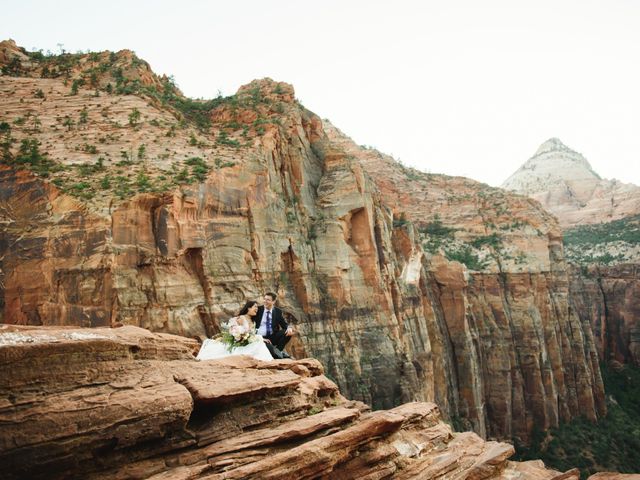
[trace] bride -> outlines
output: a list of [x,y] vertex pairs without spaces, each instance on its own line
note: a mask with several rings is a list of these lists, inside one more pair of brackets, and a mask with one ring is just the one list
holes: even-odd
[[[237,346],[229,350],[228,345],[219,340],[207,339],[204,341],[196,358],[198,360],[208,360],[221,358],[234,355],[248,355],[260,360],[272,362],[273,358],[261,336],[256,334],[254,340],[246,346]],[[258,306],[256,301],[248,301],[241,310],[238,316],[229,320],[228,325],[229,331],[237,327],[242,331],[255,333],[255,325],[252,318],[257,314]]]

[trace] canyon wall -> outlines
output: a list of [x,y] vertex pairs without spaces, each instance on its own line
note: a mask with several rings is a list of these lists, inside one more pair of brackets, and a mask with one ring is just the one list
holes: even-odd
[[573,305],[581,319],[593,325],[594,335],[600,358],[605,361],[614,360],[623,363],[630,363],[640,367],[640,295],[640,266],[636,264],[620,264],[613,266],[594,265],[589,267],[576,268],[572,271],[570,288]]
[[585,157],[566,146],[556,137],[543,143],[535,154],[504,182],[503,187],[528,196],[541,202],[543,206],[557,217],[563,229],[565,257],[572,265],[570,272],[570,292],[571,306],[578,314],[583,322],[591,322],[600,359],[639,364],[640,311],[638,307],[638,272],[640,260],[640,187],[615,180],[602,179],[593,169]]
[[[568,266],[564,261],[561,232],[557,221],[533,200],[463,178],[423,173],[403,166],[389,157],[374,150],[359,147],[331,125],[327,123],[329,137],[358,159],[377,185],[385,202],[393,209],[396,218],[409,220],[414,224],[417,243],[421,243],[426,257],[421,275],[431,280],[425,282],[425,296],[436,296],[451,349],[457,387],[456,409],[471,427],[491,437],[525,439],[533,427],[548,428],[571,418],[579,405],[588,405],[585,415],[594,419],[605,411],[604,397],[592,331],[588,321],[578,316],[570,301]],[[466,268],[448,258],[467,263]]]
[[[191,337],[210,335],[248,299],[256,299],[269,290],[277,291],[279,305],[298,332],[289,349],[296,358],[315,356],[347,397],[384,409],[412,400],[437,402],[444,415],[486,437],[527,441],[534,427],[546,429],[580,412],[593,420],[604,413],[603,388],[590,326],[577,316],[568,299],[569,284],[557,222],[533,201],[465,179],[411,173],[377,152],[358,147],[296,101],[292,86],[267,80],[253,82],[207,110],[207,128],[193,126],[199,106],[182,114],[155,94],[156,77],[136,76],[151,86],[137,95],[111,92],[99,77],[96,92],[82,87],[71,97],[62,78],[36,78],[37,62],[14,75],[0,77],[5,153],[0,175],[2,226],[0,230],[2,322],[14,324],[104,326],[124,324]],[[86,60],[120,62],[131,61],[122,53]],[[447,236],[428,233],[432,224],[446,225]],[[86,66],[82,56],[69,75],[82,75]],[[454,261],[469,254],[476,263]],[[443,244],[432,249],[435,238]]]

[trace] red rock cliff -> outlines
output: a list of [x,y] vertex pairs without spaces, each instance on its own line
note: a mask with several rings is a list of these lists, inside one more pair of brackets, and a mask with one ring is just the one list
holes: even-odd
[[[598,366],[598,358],[589,321],[578,316],[569,297],[569,277],[563,257],[560,229],[555,219],[534,201],[466,179],[426,174],[405,167],[377,151],[358,147],[336,129],[328,125],[329,136],[360,161],[380,189],[384,201],[390,206],[407,239],[397,243],[401,252],[397,256],[406,280],[411,277],[419,287],[415,297],[432,299],[429,309],[422,312],[426,320],[433,319],[431,344],[441,361],[433,363],[437,387],[450,384],[448,399],[442,390],[435,395],[441,405],[451,405],[475,429],[491,437],[525,439],[534,425],[546,428],[567,420],[586,405],[586,415],[594,420],[605,411],[603,389]],[[403,224],[403,219],[411,220],[417,229]],[[442,256],[467,263],[466,267],[455,261],[448,261]],[[423,243],[424,254],[416,243]]]
[[[534,425],[547,428],[579,411],[593,419],[603,413],[602,388],[591,331],[568,306],[568,285],[557,228],[534,202],[465,180],[440,177],[405,188],[406,177],[378,175],[361,150],[327,131],[320,119],[296,102],[291,86],[267,80],[252,82],[231,98],[181,111],[169,84],[160,96],[154,76],[142,83],[133,58],[120,55],[76,59],[68,79],[90,77],[84,61],[114,75],[96,79],[97,92],[77,82],[75,95],[62,76],[35,78],[45,67],[27,66],[0,80],[5,165],[0,172],[0,186],[3,322],[16,324],[104,326],[122,323],[190,337],[213,334],[246,298],[258,298],[265,290],[277,290],[281,307],[300,333],[291,348],[295,357],[317,357],[345,395],[384,409],[412,400],[437,402],[448,416],[460,418],[482,436],[526,440]],[[424,251],[418,228],[435,214],[457,231],[452,241],[463,254],[466,243],[483,237],[478,249],[482,268],[475,272]],[[498,228],[508,220],[517,225],[500,235],[501,253],[496,255],[490,223]]]
[[570,289],[575,308],[583,322],[590,322],[593,326],[595,339],[600,358],[606,361],[612,360],[640,365],[640,325],[637,321],[640,317],[640,267],[636,264],[622,264],[613,266],[592,266],[579,269],[577,267],[572,271]]

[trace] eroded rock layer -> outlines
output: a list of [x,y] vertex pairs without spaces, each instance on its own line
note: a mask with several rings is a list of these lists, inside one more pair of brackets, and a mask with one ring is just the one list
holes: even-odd
[[[561,235],[557,222],[534,201],[466,179],[423,173],[405,167],[377,151],[358,147],[334,127],[327,125],[329,136],[360,162],[379,188],[384,201],[393,208],[397,225],[405,219],[413,223],[396,228],[395,239],[404,235],[404,241],[396,241],[398,258],[404,259],[403,286],[415,282],[419,296],[435,300],[423,314],[428,321],[432,350],[439,361],[434,361],[435,397],[440,405],[451,405],[474,430],[493,438],[514,438],[525,442],[533,425],[546,428],[571,419],[578,408],[592,420],[605,412],[604,392],[590,322],[576,315],[569,298],[569,274],[563,258]],[[448,383],[455,394],[447,398],[440,386]],[[467,269],[456,261],[447,261],[445,257],[467,263]],[[424,252],[415,245],[424,245]]]
[[442,421],[435,403],[413,402],[385,411],[370,412],[365,404],[345,400],[315,360],[261,362],[244,356],[199,362],[192,358],[198,343],[181,337],[154,333],[135,327],[86,329],[6,326],[0,327],[0,367],[4,373],[0,378],[0,458],[5,479],[73,478],[98,479],[301,479],[519,478],[525,479],[580,478],[577,469],[563,474],[545,468],[542,462],[509,463],[512,445],[485,441],[473,433],[455,433]]
[[592,266],[573,270],[571,277],[571,296],[576,310],[583,321],[593,324],[594,334],[600,358],[605,361],[614,360],[624,363],[630,363],[640,366],[640,266],[636,264],[622,264],[614,266]]
[[[299,333],[289,348],[295,357],[315,356],[345,395],[378,408],[391,408],[408,401],[435,401],[448,417],[458,419],[482,436],[527,441],[534,426],[546,428],[579,412],[593,419],[604,412],[602,388],[590,331],[569,308],[567,279],[557,223],[536,202],[465,179],[411,173],[378,153],[361,149],[296,102],[292,86],[265,79],[242,87],[236,96],[180,111],[186,101],[127,52],[47,60],[27,59],[15,68],[14,76],[0,76],[4,164],[0,170],[0,192],[3,322],[15,324],[103,326],[125,324],[191,337],[210,335],[248,299],[255,299],[271,289],[279,293],[279,305]],[[430,251],[425,244],[437,237],[455,246],[456,259],[474,258],[467,266],[446,259],[442,246]],[[444,224],[451,237],[421,233],[424,226]],[[62,67],[69,78],[49,72]]]

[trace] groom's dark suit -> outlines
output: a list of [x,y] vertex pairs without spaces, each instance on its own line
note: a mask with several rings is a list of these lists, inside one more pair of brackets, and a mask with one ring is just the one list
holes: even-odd
[[[285,346],[291,338],[290,336],[286,336],[285,333],[288,328],[288,324],[284,319],[281,309],[274,307],[272,309],[272,332],[270,335],[266,335],[265,338],[269,339],[275,347],[283,351]],[[253,317],[256,329],[260,328],[265,310],[265,306],[260,306],[255,317]]]

